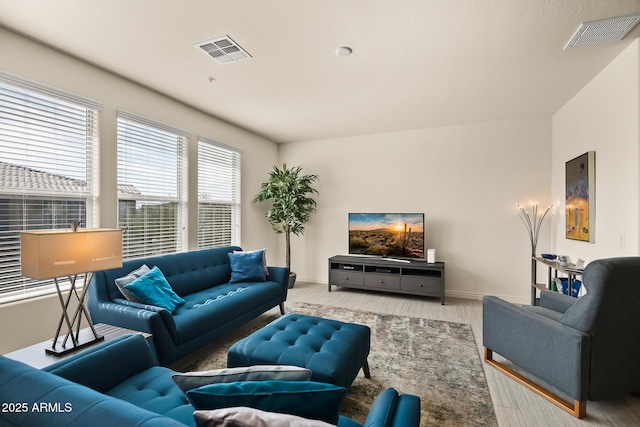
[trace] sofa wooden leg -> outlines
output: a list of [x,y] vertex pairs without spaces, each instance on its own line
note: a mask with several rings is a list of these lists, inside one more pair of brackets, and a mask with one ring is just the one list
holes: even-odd
[[279,304],[279,306],[281,315],[284,315],[285,313],[285,308],[284,303],[285,302]]
[[485,347],[484,352],[484,361],[488,364],[509,377],[567,412],[575,417],[580,419],[586,416],[586,401],[582,401],[574,400],[573,405],[559,396],[542,387],[503,364],[494,360],[493,357],[493,351],[490,349]]
[[362,368],[365,378],[371,378],[370,369],[369,370],[368,360],[365,360],[364,364],[362,367]]

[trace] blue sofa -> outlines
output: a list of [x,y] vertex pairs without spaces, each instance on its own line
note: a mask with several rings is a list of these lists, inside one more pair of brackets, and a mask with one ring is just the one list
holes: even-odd
[[[3,409],[0,413],[0,426],[92,427],[133,426],[195,426],[194,409],[171,377],[174,372],[168,368],[155,365],[151,349],[142,335],[137,334],[122,337],[105,343],[63,360],[42,371],[0,355],[0,403]],[[420,418],[420,402],[418,397],[410,395],[398,395],[394,389],[387,389],[375,399],[364,426],[373,427],[418,427]],[[341,416],[338,423],[340,427],[363,427],[351,419]]]
[[[229,283],[232,271],[228,254],[234,251],[242,251],[239,247],[231,246],[142,258],[124,261],[122,268],[99,271],[94,274],[88,293],[87,304],[93,323],[104,323],[152,334],[158,359],[161,365],[166,366],[200,348],[226,333],[242,325],[277,305],[283,314],[288,287],[288,269],[281,267],[268,267],[269,275],[266,282],[251,282]],[[133,302],[125,299],[114,281],[139,268],[144,264],[151,268],[155,265],[161,270],[175,293],[186,301],[172,313],[160,307]]]

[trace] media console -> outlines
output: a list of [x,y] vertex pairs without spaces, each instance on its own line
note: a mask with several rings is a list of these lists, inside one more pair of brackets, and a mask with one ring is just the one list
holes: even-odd
[[361,289],[425,296],[440,297],[440,301],[444,306],[445,296],[445,270],[444,262],[428,263],[424,261],[399,262],[395,260],[382,258],[338,255],[329,259],[329,278],[328,289],[330,293],[333,286],[338,286]]

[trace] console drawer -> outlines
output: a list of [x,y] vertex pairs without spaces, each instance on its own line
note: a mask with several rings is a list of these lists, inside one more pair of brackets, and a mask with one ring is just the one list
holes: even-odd
[[331,263],[331,269],[334,270],[338,270],[355,271],[362,272],[363,270],[363,266],[361,265],[356,264],[340,263]]
[[412,292],[431,295],[440,296],[441,292],[441,281],[439,278],[435,278],[416,276],[403,276],[401,283],[401,289]]
[[357,286],[363,286],[363,272],[344,271],[344,270],[339,271],[331,270],[331,284],[339,286],[343,285],[348,286],[352,285]]
[[372,274],[366,274],[365,277],[364,284],[366,287],[370,287],[382,289],[400,289],[400,279],[398,275]]

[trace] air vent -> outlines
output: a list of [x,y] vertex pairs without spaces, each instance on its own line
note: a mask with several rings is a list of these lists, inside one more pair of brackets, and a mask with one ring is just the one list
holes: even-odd
[[622,40],[640,21],[640,14],[639,14],[606,19],[584,23],[582,23],[564,49],[591,45],[602,44]]
[[224,64],[234,62],[251,58],[251,56],[241,47],[228,36],[223,36],[210,41],[199,43],[195,46],[201,49],[219,63]]

